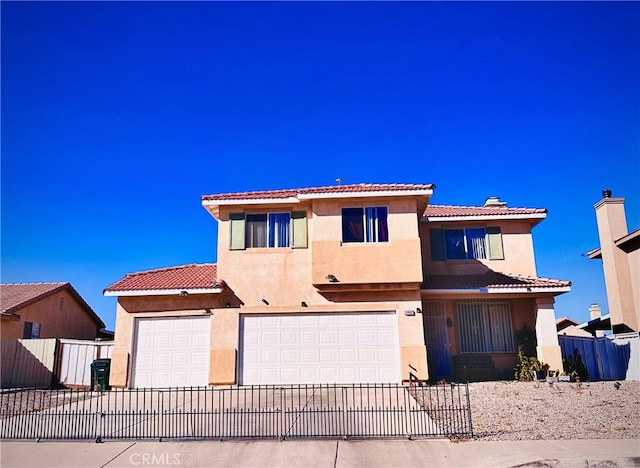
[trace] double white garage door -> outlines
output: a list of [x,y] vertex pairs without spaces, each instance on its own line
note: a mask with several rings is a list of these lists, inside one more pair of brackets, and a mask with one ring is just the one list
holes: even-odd
[[241,318],[240,367],[240,384],[356,383],[399,382],[399,366],[396,317],[394,313],[321,313],[317,314],[283,315],[246,315]]
[[[240,385],[265,384],[399,382],[399,359],[396,314],[391,313],[341,313],[262,315],[242,315],[240,324],[239,381]],[[204,386],[208,384],[210,341],[210,317],[139,318],[136,323],[134,338],[134,357],[132,369],[132,386],[141,387]]]

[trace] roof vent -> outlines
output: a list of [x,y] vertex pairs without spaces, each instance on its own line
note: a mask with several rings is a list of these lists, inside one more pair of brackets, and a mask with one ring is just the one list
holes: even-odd
[[486,199],[484,206],[487,207],[505,207],[507,204],[507,202],[502,201],[497,197],[490,197]]

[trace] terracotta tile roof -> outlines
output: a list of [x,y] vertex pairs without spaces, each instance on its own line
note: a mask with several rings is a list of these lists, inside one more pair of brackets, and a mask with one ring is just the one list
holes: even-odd
[[277,199],[293,197],[300,195],[352,193],[356,194],[360,192],[366,193],[375,192],[400,191],[432,190],[436,187],[432,184],[363,184],[339,185],[296,189],[274,190],[230,193],[207,195],[202,196],[202,201],[213,200],[239,200],[262,199]]
[[217,288],[221,287],[221,282],[217,280],[217,264],[190,264],[187,265],[163,268],[127,274],[124,278],[112,284],[103,291],[108,292],[160,290],[191,289],[204,289]]
[[424,217],[433,218],[445,217],[484,216],[501,216],[524,215],[538,215],[547,213],[547,209],[531,208],[521,208],[502,206],[477,206],[435,205],[428,205],[423,214]]
[[515,275],[509,275],[497,272],[491,271],[484,274],[466,275],[426,275],[421,288],[425,290],[462,290],[467,289],[471,290],[484,289],[508,289],[534,288],[538,289],[543,288],[565,288],[571,286],[571,282],[569,281],[535,277],[527,277]]
[[10,316],[14,315],[22,309],[45,298],[55,294],[66,289],[75,298],[96,323],[99,328],[104,328],[105,324],[72,286],[67,282],[43,282],[41,283],[5,283],[0,285],[0,298],[1,312],[3,316]]

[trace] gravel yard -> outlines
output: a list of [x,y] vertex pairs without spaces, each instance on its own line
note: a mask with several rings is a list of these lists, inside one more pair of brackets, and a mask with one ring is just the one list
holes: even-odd
[[640,439],[640,381],[621,381],[617,390],[613,381],[605,381],[580,383],[558,382],[552,383],[538,382],[499,381],[495,382],[478,382],[469,384],[474,439],[487,440],[588,439]]

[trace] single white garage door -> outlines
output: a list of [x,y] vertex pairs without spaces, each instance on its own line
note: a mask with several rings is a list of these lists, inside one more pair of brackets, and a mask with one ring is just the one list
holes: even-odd
[[364,383],[399,382],[399,362],[397,322],[395,312],[385,313],[335,313],[268,315],[245,315],[241,317],[240,372],[240,383],[244,385],[261,384],[336,383]]
[[182,317],[146,318],[137,319],[134,336],[134,344],[132,374],[132,387],[165,387],[204,386],[208,385],[211,322],[208,316],[186,316]]

